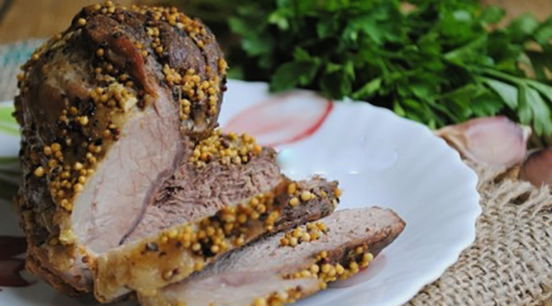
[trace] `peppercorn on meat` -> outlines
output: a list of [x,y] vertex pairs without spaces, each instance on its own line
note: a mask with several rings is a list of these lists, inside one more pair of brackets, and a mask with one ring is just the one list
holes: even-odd
[[284,233],[277,234],[255,242],[222,257],[216,262],[185,280],[168,286],[159,291],[139,293],[139,300],[144,305],[181,305],[196,306],[219,305],[279,305],[292,302],[325,288],[329,282],[348,278],[367,266],[378,253],[395,239],[403,230],[405,224],[393,211],[374,207],[360,209],[340,210],[316,222],[309,223]]

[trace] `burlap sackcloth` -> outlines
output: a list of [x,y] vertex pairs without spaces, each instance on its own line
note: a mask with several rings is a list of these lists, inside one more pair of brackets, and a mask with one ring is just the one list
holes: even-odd
[[[408,304],[413,305],[543,305],[552,306],[552,195],[547,187],[536,188],[528,183],[511,178],[504,169],[493,169],[467,162],[479,175],[478,189],[481,197],[482,214],[477,222],[477,235],[475,243],[461,254],[458,261],[445,272],[437,281],[424,287]],[[0,46],[0,100],[11,100],[16,92],[16,76],[20,67],[42,40],[30,40],[10,45]]]
[[481,196],[482,213],[476,224],[476,239],[473,245],[461,253],[458,261],[445,272],[437,281],[424,287],[408,304],[413,305],[543,305],[552,306],[552,198],[549,187],[536,188],[529,183],[512,178],[505,169],[493,169],[465,161],[469,166],[476,171],[479,177],[478,190]]

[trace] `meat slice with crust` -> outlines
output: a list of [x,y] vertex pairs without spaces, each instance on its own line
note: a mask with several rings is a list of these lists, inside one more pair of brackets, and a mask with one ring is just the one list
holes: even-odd
[[374,207],[358,209],[339,210],[317,222],[301,226],[287,233],[280,233],[252,243],[222,257],[216,262],[185,280],[168,286],[155,292],[140,292],[139,298],[142,305],[187,305],[192,306],[215,305],[280,305],[293,302],[326,288],[327,283],[350,277],[366,267],[379,252],[393,241],[404,229],[405,224],[393,211]]

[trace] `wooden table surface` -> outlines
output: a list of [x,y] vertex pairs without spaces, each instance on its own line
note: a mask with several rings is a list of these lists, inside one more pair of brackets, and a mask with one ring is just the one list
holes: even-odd
[[[7,43],[30,38],[37,38],[48,37],[65,29],[74,15],[78,12],[80,8],[88,4],[100,2],[99,0],[0,0],[0,44]],[[531,11],[541,19],[545,18],[552,14],[552,0],[482,0],[485,2],[499,5],[506,8],[510,16],[515,16],[527,11]],[[115,2],[126,4],[134,3],[139,1],[133,0],[120,0]]]
[[[0,13],[0,44],[7,43],[30,38],[42,38],[51,36],[65,29],[69,24],[73,16],[84,6],[100,2],[99,0],[0,0],[0,8],[4,8]],[[132,0],[121,0],[116,3],[128,4],[136,1]]]

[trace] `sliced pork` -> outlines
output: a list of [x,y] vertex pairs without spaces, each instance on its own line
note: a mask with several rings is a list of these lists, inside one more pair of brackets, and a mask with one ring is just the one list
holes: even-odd
[[279,305],[293,302],[325,288],[329,282],[348,278],[367,266],[378,253],[395,239],[403,230],[405,224],[393,211],[374,207],[360,209],[340,210],[314,223],[310,223],[285,233],[281,233],[252,243],[221,258],[216,262],[185,280],[149,294],[141,293],[139,297],[142,305],[181,305],[196,306],[219,305]]

